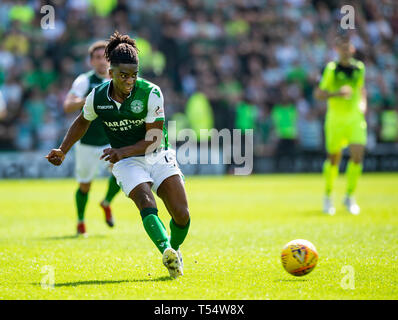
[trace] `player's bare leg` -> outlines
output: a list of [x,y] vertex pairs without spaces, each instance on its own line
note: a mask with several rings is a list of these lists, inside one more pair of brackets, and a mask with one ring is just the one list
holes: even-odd
[[87,182],[89,183],[81,183],[79,184],[79,188],[76,193],[75,198],[76,196],[76,204],[78,217],[77,232],[77,236],[81,235],[85,237],[87,237],[87,236],[84,217],[85,213],[85,210],[88,198],[88,194],[90,190],[91,186],[91,182]]
[[159,187],[157,192],[158,196],[162,199],[169,213],[173,219],[177,224],[181,226],[185,226],[189,222],[190,218],[187,199],[184,184],[182,178],[178,175],[173,175],[164,180]]
[[346,171],[347,179],[347,190],[346,195],[343,202],[347,209],[350,213],[356,215],[360,213],[360,208],[356,202],[354,195],[358,180],[361,174],[362,170],[362,162],[364,155],[365,149],[365,145],[355,144],[351,144],[349,147],[350,154],[350,158],[347,167]]
[[328,154],[327,160],[325,162],[323,168],[323,173],[325,180],[326,185],[325,189],[325,193],[323,205],[323,212],[330,215],[334,215],[336,210],[333,204],[332,193],[335,181],[338,175],[339,169],[339,165],[341,160],[342,152],[337,152],[332,154]]
[[178,175],[174,175],[164,180],[159,187],[157,192],[159,197],[162,199],[168,211],[172,218],[170,221],[170,228],[171,232],[170,243],[171,247],[177,252],[181,267],[181,275],[183,272],[183,264],[182,255],[180,250],[180,246],[185,239],[189,229],[190,223],[190,218],[187,199],[184,184],[181,177]]
[[152,192],[151,190],[151,186],[149,182],[145,182],[140,184],[133,189],[129,194],[129,198],[133,200],[137,207],[140,211],[146,208],[157,208],[156,202]]
[[342,156],[342,152],[338,152],[333,154],[328,154],[327,159],[332,163],[330,164],[334,165],[338,166],[340,163]]

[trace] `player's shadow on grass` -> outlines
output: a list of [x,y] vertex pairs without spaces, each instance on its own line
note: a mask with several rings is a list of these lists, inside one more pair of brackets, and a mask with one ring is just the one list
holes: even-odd
[[321,211],[323,210],[318,209],[314,209],[312,210],[307,210],[298,212],[301,214],[299,215],[313,216],[324,217],[329,216]]
[[83,240],[95,238],[96,239],[107,238],[107,236],[98,234],[99,235],[90,235],[86,238],[79,236],[75,235],[71,235],[55,236],[50,237],[34,238],[34,240],[43,241],[48,241],[67,240],[71,240],[75,239],[78,240],[82,239]]
[[[162,277],[145,279],[137,279],[115,280],[93,280],[77,281],[73,282],[57,283],[54,284],[54,287],[75,287],[85,285],[98,285],[115,284],[124,283],[145,282],[151,282],[166,281],[170,281],[174,280],[171,277],[163,276]],[[41,286],[41,283],[32,283],[32,285],[39,286]]]
[[273,281],[275,282],[305,282],[309,281],[309,279],[295,278],[291,279],[279,279]]

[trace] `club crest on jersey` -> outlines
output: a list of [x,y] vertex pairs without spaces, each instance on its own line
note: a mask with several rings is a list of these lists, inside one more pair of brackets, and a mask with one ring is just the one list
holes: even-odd
[[135,113],[139,113],[143,111],[144,107],[143,102],[140,100],[135,100],[130,104],[131,110],[131,111]]

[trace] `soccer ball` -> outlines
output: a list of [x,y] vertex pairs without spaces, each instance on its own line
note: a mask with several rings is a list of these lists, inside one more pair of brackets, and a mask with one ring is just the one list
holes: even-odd
[[297,239],[289,242],[284,247],[281,254],[282,265],[286,271],[295,276],[302,276],[307,274],[311,272],[315,267],[317,263],[318,259],[318,254],[314,245],[310,242],[306,240],[301,239]]

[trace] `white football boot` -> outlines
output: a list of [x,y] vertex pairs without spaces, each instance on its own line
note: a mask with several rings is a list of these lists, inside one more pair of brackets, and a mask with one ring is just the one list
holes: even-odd
[[349,212],[354,215],[358,215],[360,212],[360,208],[356,202],[355,198],[352,196],[350,196],[346,195],[343,202],[344,205]]
[[171,248],[167,248],[163,253],[163,257],[162,259],[163,263],[166,267],[168,270],[171,277],[175,279],[183,275],[183,271],[179,255],[178,254],[175,250]]
[[182,255],[180,249],[179,249],[175,252],[177,252],[178,258],[179,258],[182,270],[183,270],[183,262]]
[[333,206],[333,202],[331,197],[330,196],[326,196],[324,197],[323,208],[323,212],[328,215],[334,215],[336,211],[335,207]]

